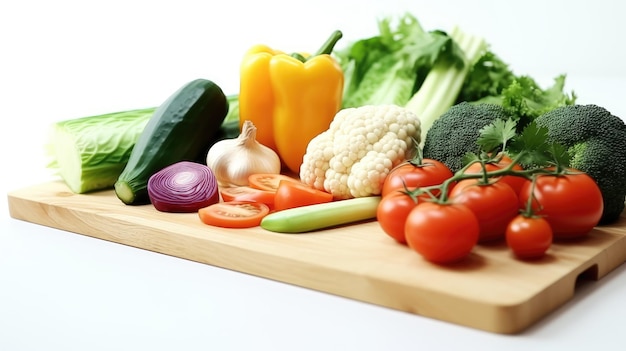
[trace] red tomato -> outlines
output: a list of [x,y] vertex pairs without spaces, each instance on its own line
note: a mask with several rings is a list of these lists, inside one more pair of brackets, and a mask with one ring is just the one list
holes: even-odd
[[330,202],[333,200],[333,194],[313,188],[303,183],[286,180],[281,180],[275,195],[274,209],[277,211],[314,204]]
[[553,233],[548,221],[542,217],[536,216],[528,217],[524,215],[520,214],[513,219],[509,224],[506,231],[506,242],[509,247],[517,257],[524,259],[541,258],[552,244],[553,238]]
[[496,181],[489,184],[481,184],[479,179],[466,179],[458,182],[456,186],[450,192],[450,201],[467,206],[476,216],[480,224],[480,242],[484,242],[504,238],[505,232],[508,224],[519,212],[519,207],[517,194],[513,190],[508,184],[501,181]]
[[229,228],[245,228],[258,226],[264,216],[268,214],[270,210],[268,206],[262,203],[249,201],[232,201],[230,202],[220,202],[200,209],[198,212],[200,219],[203,223],[214,226]]
[[300,183],[299,179],[294,178],[286,175],[280,174],[276,174],[267,173],[263,174],[253,174],[248,177],[249,186],[257,189],[276,192],[278,188],[280,181],[284,180],[296,182]]
[[443,163],[435,160],[427,159],[423,159],[422,164],[417,166],[407,162],[395,167],[387,176],[384,181],[381,195],[384,196],[396,190],[404,190],[405,188],[414,188],[438,185],[442,183],[453,175],[450,169]]
[[247,186],[238,186],[236,187],[228,187],[220,188],[220,193],[224,202],[235,201],[252,201],[264,203],[270,207],[270,210],[273,209],[274,205],[275,192],[261,190]]
[[399,192],[394,192],[382,197],[377,208],[377,221],[385,233],[400,243],[406,244],[405,229],[405,224],[407,217],[410,212],[417,204],[410,196],[402,192],[398,191]]
[[452,263],[466,257],[476,244],[479,237],[479,225],[478,220],[472,211],[464,205],[451,203],[447,204],[441,204],[433,202],[422,202],[412,209],[407,218],[405,226],[405,232],[407,244],[427,260],[438,264]]
[[[513,189],[517,195],[525,183],[526,179],[522,177],[508,175],[501,178],[501,182],[502,181],[510,185]],[[489,163],[485,164],[486,171],[494,171],[508,167],[513,161],[509,156],[503,155],[499,162],[495,163]],[[482,168],[480,163],[474,163],[468,167],[465,172],[469,174],[480,173],[482,172]],[[513,167],[514,170],[524,170],[519,164],[515,164]]]
[[[533,208],[535,214],[544,216],[551,226],[555,238],[573,238],[585,236],[598,224],[603,212],[603,199],[599,188],[593,179],[586,174],[572,169],[572,173],[564,175],[541,175],[537,177],[534,193]],[[531,194],[532,182],[527,182],[520,193],[520,205],[525,206]]]

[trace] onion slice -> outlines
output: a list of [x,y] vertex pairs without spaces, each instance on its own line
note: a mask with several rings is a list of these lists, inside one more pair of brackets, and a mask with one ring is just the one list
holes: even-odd
[[186,161],[182,161],[166,167],[151,176],[148,181],[147,188],[150,201],[157,210],[163,212],[175,212],[179,213],[188,212],[194,212],[202,208],[219,202],[219,196],[217,180],[213,172],[208,166],[198,163]]

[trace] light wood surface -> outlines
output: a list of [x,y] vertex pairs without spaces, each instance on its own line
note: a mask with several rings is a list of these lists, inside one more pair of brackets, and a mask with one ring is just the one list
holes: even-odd
[[263,277],[478,329],[505,334],[520,332],[565,303],[574,295],[578,279],[600,279],[626,260],[626,216],[613,225],[596,228],[583,240],[554,243],[545,258],[534,261],[521,261],[514,258],[503,242],[477,246],[469,258],[455,265],[439,266],[424,261],[419,255],[385,235],[375,221],[367,222],[304,234],[285,234],[269,232],[258,227],[247,229],[226,229],[208,226],[201,222],[196,214],[174,214],[158,212],[151,206],[126,206],[110,191],[80,195],[74,194],[60,181],[41,184],[8,193],[9,210],[13,218],[178,257]]

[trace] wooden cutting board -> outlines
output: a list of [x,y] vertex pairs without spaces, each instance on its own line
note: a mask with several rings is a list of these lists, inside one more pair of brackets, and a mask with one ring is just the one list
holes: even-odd
[[10,214],[13,218],[195,261],[234,270],[449,322],[497,333],[516,333],[523,330],[572,298],[578,279],[599,279],[626,261],[626,216],[612,225],[594,229],[584,240],[555,243],[544,258],[536,261],[521,261],[514,258],[504,243],[477,246],[469,258],[452,266],[439,266],[427,262],[407,247],[396,243],[383,233],[376,222],[372,221],[305,234],[284,234],[265,231],[259,227],[247,229],[223,229],[202,224],[196,214],[174,214],[157,212],[151,205],[129,206],[122,204],[111,190],[85,195],[73,194],[61,181],[42,184],[11,192],[8,196]]

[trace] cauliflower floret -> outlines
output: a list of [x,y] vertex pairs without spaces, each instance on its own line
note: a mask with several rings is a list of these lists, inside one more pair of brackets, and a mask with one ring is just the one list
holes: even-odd
[[393,167],[406,160],[411,158],[416,146],[420,141],[421,130],[419,116],[408,110],[396,105],[369,105],[360,107],[343,109],[338,112],[331,123],[329,129],[312,139],[308,145],[300,170],[300,177],[303,182],[315,188],[329,192],[337,199],[343,199],[381,194],[383,181]]

